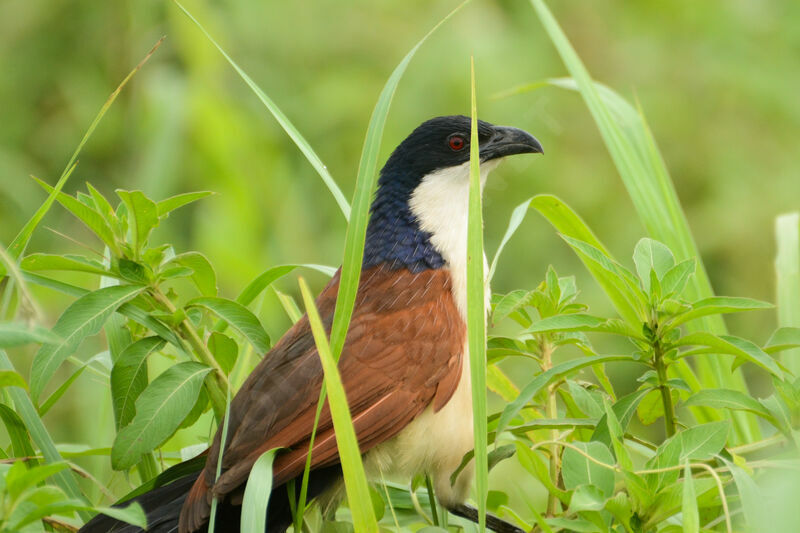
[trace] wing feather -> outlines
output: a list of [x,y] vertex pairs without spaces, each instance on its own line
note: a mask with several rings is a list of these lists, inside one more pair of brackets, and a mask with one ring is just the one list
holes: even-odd
[[[467,331],[452,297],[450,273],[445,269],[429,270],[418,273],[378,266],[363,272],[353,315],[339,365],[356,433],[362,453],[396,435],[433,401],[435,411],[448,402],[458,383],[462,368],[461,354]],[[287,449],[276,458],[273,472],[275,485],[296,477],[304,468],[317,403],[324,376],[307,319],[303,317],[281,339],[252,372],[231,403],[229,433],[222,459],[222,475],[214,482],[221,434],[218,430],[209,453],[209,460],[182,512],[182,531],[198,529],[208,515],[208,507],[213,495],[222,498],[237,491],[245,482],[253,464],[264,451],[277,447]],[[329,408],[326,404],[321,415],[312,456],[312,468],[330,465],[339,461]],[[339,281],[338,272],[316,301],[325,328],[330,331]]]

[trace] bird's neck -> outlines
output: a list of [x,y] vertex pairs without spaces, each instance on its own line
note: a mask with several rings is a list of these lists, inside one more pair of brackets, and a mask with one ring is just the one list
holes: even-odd
[[[459,166],[442,169],[419,180],[413,186],[407,185],[401,177],[382,175],[379,189],[372,207],[372,214],[368,228],[364,262],[364,268],[384,263],[394,268],[407,268],[413,272],[419,272],[426,269],[448,267],[453,281],[452,289],[459,309],[464,315],[466,308],[466,281],[469,181],[469,162]],[[496,165],[495,160],[481,165],[481,180],[484,184],[487,175]]]
[[379,265],[385,265],[393,269],[405,268],[415,273],[430,269],[437,269],[445,266],[445,259],[432,243],[430,233],[421,229],[416,215],[412,212],[409,202],[412,186],[409,179],[399,176],[393,176],[383,172],[381,177],[377,194],[371,208],[371,214],[366,236],[363,269]]

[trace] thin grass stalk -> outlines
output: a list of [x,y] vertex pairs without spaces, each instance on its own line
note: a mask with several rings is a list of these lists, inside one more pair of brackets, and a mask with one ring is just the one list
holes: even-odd
[[472,392],[476,489],[479,517],[478,525],[481,532],[485,531],[488,487],[488,479],[486,381],[486,320],[482,206],[479,146],[477,119],[474,58],[470,59],[471,83],[471,130],[470,153],[470,175],[467,250],[467,317],[468,339]]
[[[120,93],[123,88],[150,58],[165,39],[163,36],[136,66],[122,81],[107,99],[85,133],[72,155],[53,190],[46,200],[20,231],[9,247],[9,254],[17,260],[23,253],[36,227],[52,205],[77,164],[77,158],[86,143],[107,111]],[[5,271],[0,264],[0,279],[5,275]]]
[[[775,223],[776,244],[777,250],[775,261],[776,281],[776,298],[778,318],[778,326],[783,327],[800,327],[800,213],[794,212],[777,217]],[[784,365],[796,376],[800,375],[800,349],[793,349],[782,352],[781,359]]]
[[304,279],[300,278],[299,283],[309,321],[323,369],[325,382],[328,390],[328,401],[336,439],[349,506],[352,514],[354,530],[358,532],[377,532],[378,528],[374,513],[361,455],[343,384],[330,348],[324,326],[315,305],[313,297]]
[[331,348],[337,362],[343,348],[357,292],[364,250],[364,244],[369,214],[369,209],[377,180],[378,156],[384,128],[390,105],[399,82],[412,58],[424,42],[442,25],[466,4],[466,0],[447,15],[428,32],[406,55],[391,74],[379,97],[371,117],[361,155],[352,205],[353,212],[347,230],[337,300],[331,330]]
[[[6,387],[6,392],[11,398],[18,414],[23,421],[33,441],[39,448],[46,463],[55,463],[65,461],[57,450],[53,440],[39,416],[37,411],[26,392],[18,387]],[[77,482],[71,470],[63,470],[53,475],[52,480],[69,496],[84,502],[88,505],[88,501],[81,491]],[[4,350],[0,350],[0,370],[16,370]],[[87,521],[92,517],[91,513],[85,510],[79,510],[78,513],[82,520]]]
[[[230,389],[227,389],[226,394],[226,400],[224,412],[224,417],[220,442],[220,446],[215,475],[215,482],[218,480],[221,474],[223,459],[228,433],[228,426],[230,415],[230,406],[231,402]],[[214,533],[216,522],[216,511],[218,504],[218,499],[215,495],[212,500],[208,525],[208,533]]]
[[293,141],[319,175],[335,199],[346,220],[350,219],[351,209],[341,190],[327,169],[325,165],[308,142],[275,103],[225,51],[192,14],[176,0],[175,3],[184,13],[202,32],[206,37],[217,49],[256,95]]

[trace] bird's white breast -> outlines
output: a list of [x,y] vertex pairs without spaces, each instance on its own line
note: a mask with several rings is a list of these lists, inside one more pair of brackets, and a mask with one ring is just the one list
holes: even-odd
[[[466,499],[472,477],[472,465],[465,468],[453,486],[450,482],[450,476],[460,464],[464,455],[473,448],[472,400],[469,357],[467,343],[465,337],[462,356],[461,377],[455,392],[446,405],[436,412],[430,406],[393,439],[374,448],[367,456],[366,467],[375,476],[397,474],[409,477],[422,472],[432,475],[438,500],[446,506],[462,502]],[[425,177],[412,195],[409,204],[422,230],[431,234],[430,240],[446,262],[452,278],[452,293],[462,318],[466,322],[467,293],[466,289],[468,200],[469,196],[469,162],[459,166],[444,169]],[[492,161],[481,165],[481,186],[498,162]],[[491,292],[487,282],[486,287],[487,309]],[[484,256],[484,273],[489,271]]]

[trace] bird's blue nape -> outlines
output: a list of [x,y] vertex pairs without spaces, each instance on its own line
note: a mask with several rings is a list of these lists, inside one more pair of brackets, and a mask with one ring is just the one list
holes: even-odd
[[443,267],[446,262],[430,241],[431,234],[420,229],[416,218],[409,206],[409,199],[414,188],[419,182],[419,178],[415,179],[410,176],[393,172],[388,168],[383,169],[379,183],[379,188],[371,208],[371,214],[366,237],[363,264],[364,269],[383,264],[393,269],[405,268],[414,273]]

